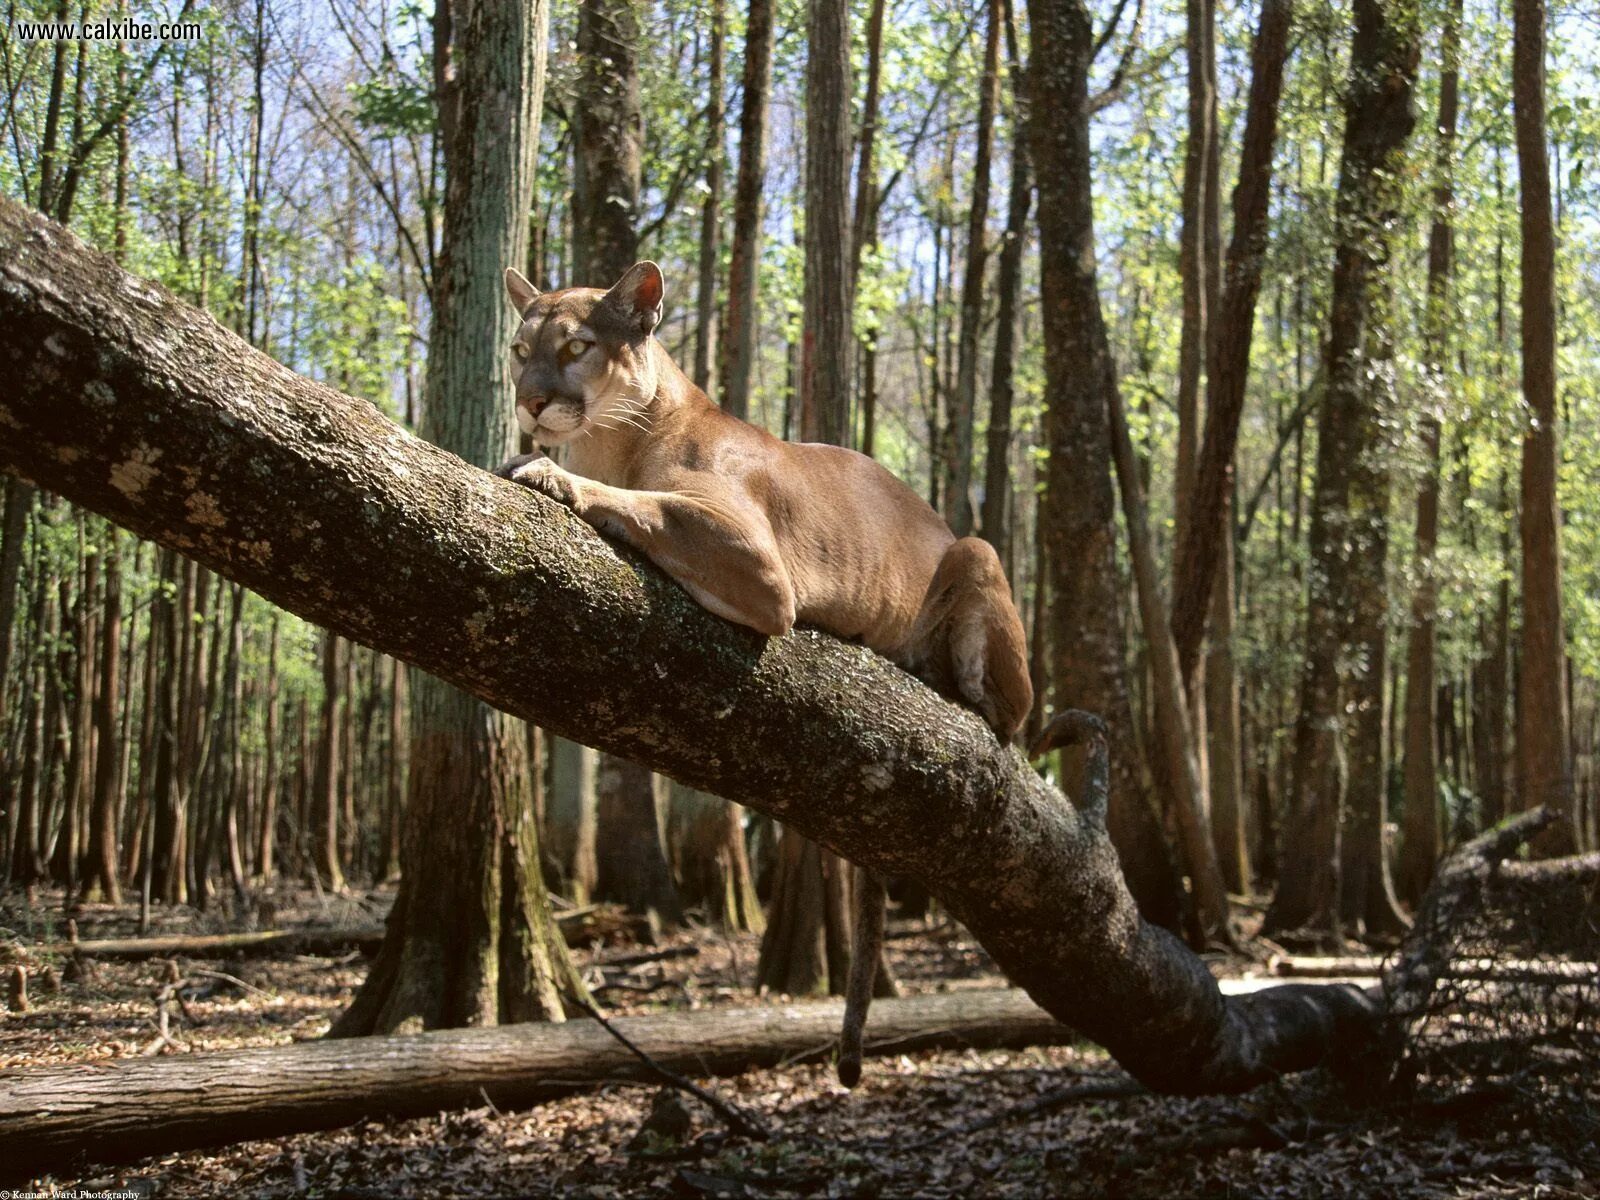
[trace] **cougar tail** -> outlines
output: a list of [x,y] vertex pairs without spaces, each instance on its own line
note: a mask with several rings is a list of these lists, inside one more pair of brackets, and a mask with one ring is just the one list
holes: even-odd
[[883,878],[862,868],[853,868],[854,912],[855,918],[837,1072],[840,1083],[849,1088],[856,1086],[861,1076],[864,1029],[872,997],[884,940],[886,893]]
[[910,668],[938,691],[978,711],[1002,741],[1009,741],[1025,722],[1033,704],[1025,636],[1002,565],[994,549],[980,538],[968,537],[953,542],[943,554],[910,637]]

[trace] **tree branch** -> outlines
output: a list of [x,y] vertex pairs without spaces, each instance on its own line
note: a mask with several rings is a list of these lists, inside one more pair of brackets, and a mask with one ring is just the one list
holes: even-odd
[[0,199],[0,465],[191,557],[311,621],[415,664],[511,713],[765,813],[871,870],[922,881],[1046,1010],[1101,1044],[1152,1090],[1193,1093],[1237,1090],[1374,1045],[1377,1010],[1358,990],[1290,985],[1225,1000],[1204,965],[1171,936],[1140,921],[1109,840],[982,723],[871,652],[808,629],[771,641],[713,616],[640,558],[615,549],[563,508],[467,465],[389,422],[373,406],[297,376],[155,285],[129,276],[56,224]]

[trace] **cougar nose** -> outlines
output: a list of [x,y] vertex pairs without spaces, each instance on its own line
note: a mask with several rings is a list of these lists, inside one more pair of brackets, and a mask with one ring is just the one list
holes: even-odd
[[518,397],[517,403],[519,407],[527,411],[531,417],[537,418],[548,403],[548,398],[543,396],[524,395]]

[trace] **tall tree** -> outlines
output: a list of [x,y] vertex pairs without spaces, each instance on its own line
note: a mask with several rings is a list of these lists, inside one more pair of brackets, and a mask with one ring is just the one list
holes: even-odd
[[734,197],[733,224],[720,372],[721,402],[726,410],[739,418],[747,418],[757,343],[758,323],[756,319],[757,285],[763,215],[762,196],[765,176],[768,115],[774,37],[773,0],[749,0],[742,72],[742,105],[740,119],[739,156]]
[[850,443],[849,403],[853,299],[850,276],[850,173],[852,78],[850,67],[849,7],[847,0],[809,0],[807,22],[804,287],[799,372],[800,435],[803,440],[845,445]]
[[[809,0],[807,26],[804,263],[804,285],[798,386],[801,440],[850,444],[849,395],[852,336],[850,178],[852,84],[849,63],[849,10],[847,0]],[[786,994],[843,993],[849,966],[849,870],[844,860],[786,828],[780,842],[769,915],[757,970],[758,986]]]
[[1266,921],[1269,933],[1309,928],[1337,938],[1345,917],[1364,923],[1368,931],[1390,933],[1401,926],[1385,851],[1384,687],[1386,678],[1386,561],[1393,419],[1393,253],[1399,228],[1407,144],[1414,125],[1413,92],[1421,46],[1420,6],[1413,0],[1356,0],[1336,215],[1336,244],[1311,514],[1305,661],[1294,757],[1294,819],[1287,825],[1279,889]]
[[1562,816],[1537,842],[1536,849],[1549,855],[1571,853],[1576,848],[1577,833],[1566,688],[1564,617],[1562,605],[1561,525],[1557,493],[1558,463],[1556,393],[1555,231],[1553,226],[1545,112],[1546,7],[1543,0],[1513,0],[1513,101],[1521,198],[1521,304],[1522,388],[1529,424],[1522,441],[1520,534],[1522,555],[1522,617],[1519,704],[1517,710],[1517,786],[1523,806],[1550,805]]
[[[857,292],[864,253],[878,242],[879,215],[883,194],[879,188],[876,148],[881,106],[882,55],[886,0],[871,0],[866,40],[867,57],[861,121],[857,136],[856,187],[852,221],[850,282],[852,294]],[[860,435],[859,449],[870,457],[875,451],[878,390],[877,330],[873,330],[860,337],[860,377],[859,381]]]
[[694,383],[709,395],[712,391],[712,372],[717,349],[716,288],[721,242],[721,218],[723,168],[725,152],[725,116],[723,90],[726,0],[712,0],[712,25],[708,49],[708,81],[705,195],[702,201],[696,308]]
[[1426,377],[1429,389],[1420,429],[1424,463],[1416,504],[1416,585],[1413,594],[1406,669],[1403,835],[1395,874],[1398,895],[1415,910],[1430,880],[1442,846],[1438,768],[1435,650],[1438,588],[1435,565],[1439,518],[1441,409],[1447,390],[1447,358],[1452,320],[1449,312],[1454,230],[1454,166],[1459,94],[1461,0],[1454,0],[1446,9],[1441,39],[1440,80],[1427,271],[1427,296],[1424,328]]
[[1005,18],[1002,0],[986,0],[987,18],[972,177],[972,197],[968,213],[966,259],[960,302],[957,378],[947,421],[947,451],[944,461],[944,515],[958,538],[972,533],[975,515],[971,495],[973,442],[986,263],[988,259],[987,228],[994,135],[1000,88],[1000,42]]
[[[1102,715],[1111,731],[1111,773],[1107,824],[1132,892],[1147,920],[1176,929],[1181,915],[1177,879],[1159,821],[1141,779],[1127,676],[1121,587],[1115,563],[1116,532],[1108,397],[1117,384],[1098,292],[1091,183],[1088,74],[1096,38],[1083,0],[1031,0],[1028,8],[1033,42],[1029,69],[1031,154],[1038,181],[1046,400],[1045,435],[1049,455],[1040,520],[1049,568],[1051,673],[1056,708],[1080,708]],[[1081,759],[1069,771],[1068,792],[1082,795]]]
[[1252,56],[1251,80],[1241,149],[1238,181],[1233,194],[1233,229],[1227,253],[1224,282],[1210,339],[1206,419],[1188,520],[1175,549],[1173,627],[1180,663],[1186,681],[1195,677],[1228,517],[1227,510],[1233,490],[1235,450],[1246,394],[1257,301],[1265,268],[1279,104],[1293,12],[1293,0],[1263,0]]
[[[640,0],[584,0],[579,9],[578,54],[579,67],[575,156],[574,245],[579,285],[610,287],[638,257],[637,212],[641,188],[642,140],[639,65],[642,48],[644,6]],[[653,778],[648,770],[602,757],[596,768],[596,897],[621,903],[669,926],[682,918],[660,832]]]
[[[411,684],[411,738],[401,884],[382,949],[360,993],[332,1030],[336,1035],[563,1018],[561,992],[582,990],[550,915],[541,869],[526,740],[521,725],[431,676],[416,673]],[[517,323],[501,284],[504,266],[524,263],[544,80],[549,7],[510,0],[448,0],[435,8],[435,65],[447,181],[444,234],[428,366],[422,434],[481,466],[492,466],[515,450],[506,347]]]
[[574,173],[572,216],[576,285],[609,287],[637,258],[638,205],[641,182],[642,124],[639,72],[642,25],[642,0],[582,0],[578,13]]
[[980,523],[982,536],[993,545],[1010,575],[1013,562],[1012,531],[1012,493],[1010,470],[1018,310],[1033,188],[1033,181],[1028,148],[1025,81],[1010,0],[1003,0],[1009,76],[1012,90],[1011,163],[1006,225],[998,257],[997,278],[997,310],[986,441],[984,489]]

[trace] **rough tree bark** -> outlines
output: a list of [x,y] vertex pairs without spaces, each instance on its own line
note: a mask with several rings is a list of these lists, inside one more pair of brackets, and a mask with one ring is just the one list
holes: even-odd
[[1087,80],[1094,38],[1090,18],[1081,0],[1032,0],[1029,6],[1033,43],[1029,74],[1031,155],[1038,181],[1047,406],[1044,432],[1049,454],[1040,522],[1048,563],[1055,707],[1084,709],[1103,715],[1112,731],[1113,768],[1108,822],[1129,883],[1146,918],[1172,930],[1179,927],[1181,906],[1177,877],[1158,818],[1140,777],[1125,665],[1122,592],[1115,561],[1116,525],[1111,470],[1108,394],[1116,382],[1100,304],[1095,264]]
[[722,799],[673,782],[670,789],[667,821],[669,845],[680,899],[686,906],[702,905],[706,921],[727,932],[762,932],[765,928],[764,915],[757,895],[746,848],[740,808]]
[[1421,47],[1421,12],[1411,0],[1356,0],[1342,162],[1337,195],[1337,231],[1328,338],[1324,350],[1325,386],[1319,409],[1316,478],[1312,499],[1305,663],[1295,742],[1293,818],[1286,830],[1280,887],[1266,921],[1268,933],[1308,929],[1337,939],[1346,919],[1383,934],[1405,927],[1395,902],[1383,840],[1386,790],[1383,747],[1387,599],[1385,570],[1394,412],[1391,259],[1398,230],[1407,145],[1415,121],[1413,91]]
[[[638,258],[638,210],[642,179],[643,122],[639,79],[644,13],[640,0],[584,0],[579,11],[574,250],[579,286],[610,287]],[[631,763],[611,762],[602,757],[596,767],[595,897],[620,903],[652,920],[675,926],[682,918],[659,833],[654,787],[650,773]]]
[[705,183],[706,191],[702,204],[696,304],[695,348],[693,378],[696,386],[713,395],[712,374],[717,346],[716,276],[721,247],[721,212],[725,149],[724,71],[725,9],[726,0],[712,0],[712,23],[708,51],[709,63]]
[[47,220],[0,201],[0,465],[201,561],[292,611],[438,675],[509,712],[767,813],[874,870],[920,879],[1045,1009],[1103,1045],[1150,1087],[1187,1093],[1239,1089],[1327,1061],[1348,1067],[1376,1032],[1374,1004],[1350,988],[1285,986],[1225,1000],[1203,964],[1167,933],[1141,922],[1096,809],[1078,811],[981,723],[871,652],[805,629],[771,641],[709,614],[638,557],[614,549],[568,512],[410,435],[367,404],[295,375],[155,285],[133,278]]
[[1006,225],[998,257],[996,289],[997,309],[985,458],[984,492],[980,519],[982,536],[994,546],[1009,577],[1012,573],[1012,491],[1010,474],[1016,331],[1024,252],[1026,248],[1033,189],[1033,181],[1027,143],[1026,88],[1011,5],[1008,0],[1004,5],[1009,74],[1012,87],[1012,153]]
[[850,446],[849,405],[852,319],[850,195],[851,97],[849,6],[845,0],[809,0],[807,24],[804,287],[799,379],[800,436],[804,440]]
[[579,7],[577,39],[577,103],[574,108],[575,171],[572,213],[576,286],[609,287],[636,259],[638,210],[641,175],[642,117],[638,66],[641,30],[640,0],[583,0]]
[[986,0],[987,20],[973,168],[973,192],[968,213],[966,257],[960,302],[956,383],[947,419],[947,452],[944,463],[944,516],[958,538],[973,532],[975,514],[970,493],[974,450],[974,432],[985,273],[988,256],[987,232],[994,133],[1000,88],[1000,45],[1004,14],[1002,0]]
[[733,207],[733,228],[730,246],[729,278],[719,376],[722,386],[721,405],[735,416],[747,419],[757,344],[757,272],[760,256],[763,187],[774,34],[773,0],[752,0],[748,9],[742,78],[739,153]]
[[1561,815],[1534,843],[1536,851],[1551,856],[1574,853],[1577,837],[1565,677],[1565,643],[1562,604],[1561,532],[1557,493],[1555,246],[1545,122],[1545,0],[1515,0],[1513,11],[1513,102],[1521,196],[1521,291],[1522,388],[1530,422],[1522,443],[1520,520],[1523,611],[1516,740],[1518,793],[1523,807],[1550,806]]
[[1404,737],[1404,802],[1401,845],[1396,867],[1396,891],[1414,911],[1426,890],[1442,847],[1436,720],[1435,671],[1437,584],[1434,559],[1437,544],[1440,489],[1440,414],[1447,386],[1447,354],[1451,339],[1449,301],[1453,254],[1454,152],[1458,113],[1461,0],[1454,0],[1445,12],[1441,43],[1441,75],[1428,253],[1425,366],[1432,395],[1426,398],[1420,427],[1425,471],[1416,499],[1416,584],[1413,596],[1407,656]]
[[1186,532],[1174,549],[1173,630],[1183,676],[1191,680],[1198,664],[1227,513],[1233,489],[1234,455],[1247,386],[1256,304],[1266,258],[1276,127],[1294,0],[1263,0],[1252,52],[1251,82],[1240,154],[1239,178],[1233,194],[1233,231],[1226,258],[1225,277],[1210,341],[1206,418]]
[[[336,1045],[316,1041],[250,1050],[9,1073],[0,1099],[0,1181],[9,1183],[66,1163],[138,1159],[168,1151],[335,1127],[375,1116],[437,1115],[442,1109],[491,1103],[509,1110],[617,1081],[659,1082],[658,1077],[598,1024],[577,1021],[555,1026],[440,1031],[417,1036],[376,1038]],[[800,1005],[618,1017],[614,1025],[664,1067],[691,1075],[736,1073],[756,1067],[814,1061],[829,1055],[843,1007],[836,1001]],[[969,991],[885,1001],[876,1007],[867,1053],[899,1053],[931,1048],[1002,1049],[1064,1043],[1074,1036],[1018,990]]]
[[[849,9],[847,0],[809,0],[807,24],[804,287],[798,387],[800,439],[850,446],[850,367],[852,359],[851,211],[850,202],[851,96]],[[828,849],[809,844],[799,831],[785,827],[780,841],[768,920],[756,973],[758,986],[783,995],[843,992],[850,958],[849,873],[846,864]]]
[[[388,921],[388,937],[360,992],[331,1032],[338,1036],[563,1018],[562,993],[583,990],[551,919],[542,874],[526,739],[522,727],[437,674],[417,673],[410,682],[411,726],[400,888]],[[543,83],[548,6],[499,0],[450,0],[435,11],[442,128],[446,146],[445,226],[436,290],[422,429],[480,467],[494,466],[515,450],[505,352],[516,321],[500,282],[504,265],[524,262]]]

